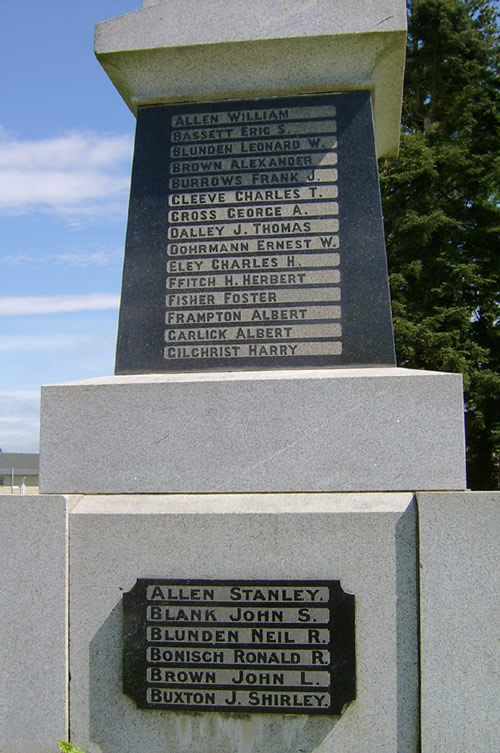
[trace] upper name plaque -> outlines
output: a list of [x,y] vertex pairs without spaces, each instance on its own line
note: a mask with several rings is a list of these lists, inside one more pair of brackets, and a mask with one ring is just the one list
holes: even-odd
[[366,91],[345,94],[144,107],[139,109],[124,270],[116,366],[117,374],[191,370],[394,364],[394,351],[370,98]]
[[355,697],[354,616],[354,597],[342,590],[339,581],[230,581],[138,579],[132,590],[123,596],[124,618],[123,688],[136,702],[139,708],[197,711],[235,711],[239,713],[269,712],[273,713],[340,714],[346,704]]

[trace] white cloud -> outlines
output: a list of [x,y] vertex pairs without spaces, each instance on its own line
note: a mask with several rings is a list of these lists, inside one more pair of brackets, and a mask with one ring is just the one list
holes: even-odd
[[125,209],[128,191],[132,140],[128,135],[101,135],[93,133],[72,133],[59,137],[37,141],[19,141],[0,130],[0,212],[22,214],[37,211],[54,212],[69,218],[78,216],[100,215]]
[[4,401],[30,400],[39,398],[40,393],[39,389],[35,390],[0,390],[0,405]]
[[16,267],[23,266],[27,265],[32,266],[35,261],[35,257],[31,254],[11,254],[2,258],[2,265],[10,267]]
[[6,425],[2,426],[0,422],[0,434],[1,438],[0,445],[4,452],[38,452],[38,445],[39,423],[38,421],[21,420],[17,425]]
[[22,167],[26,169],[39,169],[66,170],[72,168],[111,167],[130,158],[131,150],[131,142],[130,137],[125,135],[101,136],[95,133],[81,133],[73,132],[60,137],[37,141],[21,141],[10,138],[3,130],[0,142],[0,168],[5,169]]
[[84,336],[58,335],[39,336],[23,335],[0,335],[0,352],[12,352],[40,350],[49,350],[65,348],[72,348],[78,340],[89,339]]
[[31,390],[7,391],[0,391],[0,446],[4,452],[38,452],[39,414],[39,390]]
[[120,263],[123,257],[123,249],[108,250],[102,249],[100,250],[70,250],[63,252],[55,253],[29,254],[25,253],[15,254],[9,254],[2,258],[2,264],[10,268],[16,268],[25,266],[41,268],[46,268],[48,264],[65,265],[73,267],[84,268],[92,267],[101,268]]
[[120,296],[112,293],[92,293],[94,294],[72,295],[38,296],[0,297],[0,316],[44,314],[111,309],[119,308]]
[[95,352],[100,349],[110,347],[114,341],[112,335],[102,334],[79,335],[53,334],[55,335],[0,335],[0,352],[30,352],[41,350],[63,350],[67,352],[71,351],[75,354],[82,353]]
[[47,263],[64,264],[83,268],[90,267],[104,267],[119,261],[123,258],[123,250],[113,251],[78,251],[47,255],[46,260]]

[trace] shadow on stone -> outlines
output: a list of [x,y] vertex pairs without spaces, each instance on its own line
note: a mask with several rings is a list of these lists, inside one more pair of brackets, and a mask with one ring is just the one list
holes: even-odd
[[419,723],[419,651],[418,618],[418,578],[417,543],[417,511],[414,499],[396,525],[395,533],[396,557],[396,587],[397,605],[396,609],[397,631],[397,681],[398,713],[397,727],[398,751],[417,750]]
[[327,736],[339,720],[339,716],[313,717],[302,715],[241,714],[202,712],[177,712],[137,709],[133,701],[122,692],[122,605],[120,601],[92,639],[90,646],[90,714],[89,725],[91,741],[100,747],[103,753],[133,753],[146,749],[153,753],[173,749],[186,753],[250,753],[267,753],[272,749],[274,753],[311,753]]

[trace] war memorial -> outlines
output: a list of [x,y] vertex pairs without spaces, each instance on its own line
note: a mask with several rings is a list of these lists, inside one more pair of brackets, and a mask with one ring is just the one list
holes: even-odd
[[409,370],[396,367],[376,158],[397,153],[404,67],[406,18],[404,0],[353,3],[346,0],[188,0],[144,0],[141,9],[96,25],[95,53],[137,121],[115,370],[114,376],[42,387],[39,496],[0,497],[2,601],[0,663],[0,753],[50,753],[61,738],[90,753],[495,753],[497,742],[493,664],[499,494],[466,491],[462,382],[459,374]]

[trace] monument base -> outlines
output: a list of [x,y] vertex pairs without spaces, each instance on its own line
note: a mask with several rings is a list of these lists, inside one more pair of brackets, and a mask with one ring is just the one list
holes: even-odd
[[[84,496],[71,511],[70,603],[71,736],[88,753],[125,753],[168,750],[174,753],[289,753],[292,749],[310,753],[318,749],[346,753],[416,752],[418,736],[418,667],[416,515],[412,493],[393,494],[238,495]],[[198,711],[142,709],[122,689],[122,595],[131,590],[138,578],[208,580],[281,581],[339,580],[344,592],[355,595],[356,698],[343,709],[342,715],[312,716],[306,708],[295,714],[268,713],[283,704],[281,685],[255,686],[267,704],[249,714],[209,712],[201,704]],[[242,643],[216,643],[228,655]],[[274,645],[264,642],[246,648],[271,651]],[[281,627],[281,641],[287,626],[269,625],[273,638]],[[168,628],[172,634],[184,626],[177,621]],[[298,641],[287,643],[289,656]],[[273,671],[294,669],[285,663]],[[187,648],[167,642],[170,648]]]
[[208,493],[323,491],[377,491],[465,489],[465,461],[462,386],[461,375],[391,368],[328,369],[293,371],[118,376],[42,387],[40,458],[40,490],[45,493],[122,494],[165,493]]
[[67,521],[71,499],[60,496],[0,494],[0,753],[55,753],[58,739],[68,739],[68,560],[69,541]]
[[[430,492],[413,494],[169,495],[64,496],[0,496],[0,591],[2,595],[0,662],[0,753],[53,753],[56,739],[69,738],[88,753],[139,753],[169,749],[173,753],[258,753],[320,750],[324,753],[417,753],[444,753],[466,750],[496,753],[500,731],[494,706],[497,694],[498,643],[496,637],[500,492]],[[340,716],[190,713],[138,709],[122,689],[122,596],[140,578],[284,579],[334,579],[355,596],[356,696]],[[71,634],[68,638],[67,606],[71,605]],[[70,699],[71,728],[66,717]]]

